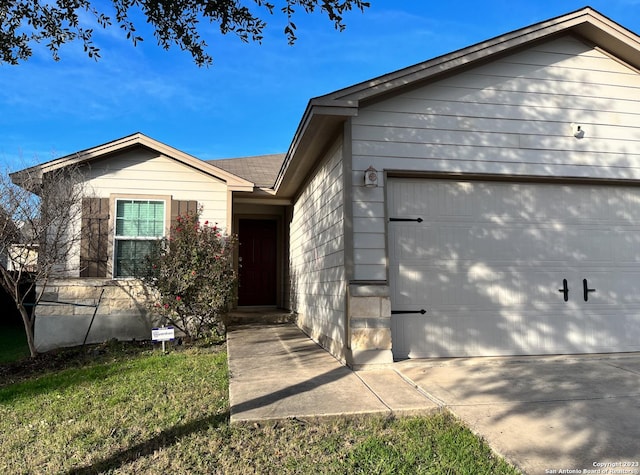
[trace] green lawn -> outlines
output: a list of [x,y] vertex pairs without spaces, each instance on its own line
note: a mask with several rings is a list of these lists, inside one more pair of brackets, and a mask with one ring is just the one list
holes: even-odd
[[20,324],[11,324],[9,325],[0,325],[0,364],[1,364],[20,359],[29,356],[29,352],[24,329]]
[[137,346],[113,343],[101,346],[55,353],[22,370],[13,365],[0,365],[0,472],[9,474],[32,473],[80,474],[99,473],[185,474],[198,473],[345,473],[513,474],[517,472],[493,454],[487,446],[446,412],[427,417],[391,418],[376,416],[324,419],[292,420],[230,426],[228,414],[228,379],[224,344],[174,351],[167,355],[142,344]]

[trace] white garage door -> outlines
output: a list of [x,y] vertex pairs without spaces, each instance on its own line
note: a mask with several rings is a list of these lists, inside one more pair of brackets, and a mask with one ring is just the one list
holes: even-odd
[[640,351],[640,188],[578,184],[515,183],[396,178],[388,181],[388,217],[393,350],[395,358],[418,357],[583,353]]

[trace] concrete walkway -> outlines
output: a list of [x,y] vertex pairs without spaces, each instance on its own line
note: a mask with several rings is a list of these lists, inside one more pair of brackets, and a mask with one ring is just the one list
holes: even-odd
[[446,408],[462,419],[473,431],[483,437],[493,449],[527,474],[584,473],[640,475],[640,353],[604,355],[411,360],[395,363],[386,369],[354,372],[341,364],[292,324],[236,327],[228,333],[231,422],[366,413],[408,414],[429,412]]
[[342,364],[311,340],[295,326],[291,324],[272,325],[248,325],[231,328],[227,336],[230,383],[231,422],[289,418],[369,413],[405,414],[429,412],[438,409],[436,404],[393,369],[355,372]]

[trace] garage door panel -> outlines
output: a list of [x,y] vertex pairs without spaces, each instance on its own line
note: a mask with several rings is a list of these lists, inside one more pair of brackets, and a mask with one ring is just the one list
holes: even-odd
[[[623,263],[640,262],[640,229],[606,229],[591,227],[572,227],[568,225],[539,225],[535,226],[492,224],[455,224],[435,221],[427,223],[405,224],[393,223],[389,226],[390,244],[390,258],[397,260],[424,260],[431,263],[439,261],[449,262],[453,259],[471,261],[482,260],[492,262],[525,262],[529,265],[561,263],[582,263],[586,260],[592,262]],[[626,235],[636,232],[637,236]],[[560,233],[563,239],[557,239]]]
[[[388,212],[391,218],[422,218],[422,222],[389,222],[389,270],[393,315],[392,320],[393,349],[396,357],[465,356],[640,351],[640,188],[605,186],[406,179],[389,179]],[[425,309],[425,315],[396,313]],[[566,302],[562,289],[565,278],[568,290]],[[586,301],[583,279],[587,279],[587,286]]]
[[[569,281],[572,298],[582,303],[582,311],[592,311],[609,307],[614,307],[624,312],[640,306],[640,272],[630,270],[626,267],[614,268],[611,271],[604,272],[596,268],[588,268],[572,273]],[[594,291],[588,291],[585,303],[584,280],[586,280],[587,288]]]
[[609,222],[634,225],[640,222],[640,200],[636,189],[629,187],[578,185],[569,184],[565,185],[525,183],[479,182],[432,180],[428,188],[423,187],[425,180],[415,179],[411,183],[407,181],[389,193],[390,215],[413,215],[417,217],[441,218],[472,217],[476,220],[493,221],[497,219],[528,223],[540,222],[545,223],[552,222],[575,224],[583,224]]
[[532,272],[529,268],[510,266],[492,266],[482,263],[461,263],[457,266],[432,266],[409,263],[404,263],[391,269],[391,290],[395,309],[400,310],[449,306],[459,307],[468,310],[494,309],[497,305],[501,306],[520,307],[531,306],[535,308],[548,310],[564,306],[563,293],[559,292],[568,273],[560,269],[539,269]]
[[[571,324],[562,313],[556,315],[529,321],[524,314],[511,314],[499,315],[491,312],[477,311],[471,315],[465,312],[457,314],[435,311],[426,316],[394,316],[394,326],[402,326],[410,337],[408,344],[396,349],[396,356],[402,358],[430,357],[473,356],[489,353],[493,355],[516,355],[529,354],[541,347],[547,347],[546,353],[556,353],[567,346],[563,337],[561,346],[555,342],[559,340],[556,330],[559,326],[557,320],[562,320],[566,331],[570,331]],[[575,344],[578,350],[579,342],[576,337]]]
[[635,265],[640,264],[640,228],[636,227],[628,227],[619,229],[613,229],[607,234],[608,238],[608,243],[612,250],[615,262],[620,265]]
[[[640,222],[640,201],[636,190],[628,187],[606,187],[594,185],[564,185],[498,182],[480,182],[431,180],[431,185],[425,188],[423,179],[404,180],[402,186],[396,187],[389,192],[390,216],[400,215],[436,219],[452,219],[472,217],[476,220],[534,223],[599,224],[603,222],[620,223],[634,225]],[[428,208],[423,205],[429,203]]]
[[[624,315],[587,313],[579,316],[567,309],[552,315],[541,316],[529,313],[508,313],[501,315],[489,312],[477,311],[473,315],[433,312],[426,315],[393,315],[392,328],[395,337],[400,327],[404,337],[401,341],[406,342],[396,347],[394,339],[394,354],[399,358],[451,357],[489,355],[497,356],[504,355],[601,353],[625,351],[637,351],[637,340],[631,336],[638,333],[638,313]],[[604,325],[610,329],[603,331]]]

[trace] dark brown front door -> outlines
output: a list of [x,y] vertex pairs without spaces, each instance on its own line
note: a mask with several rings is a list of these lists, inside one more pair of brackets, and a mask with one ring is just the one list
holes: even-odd
[[239,275],[238,306],[244,306],[276,305],[277,259],[277,221],[265,219],[239,219]]

